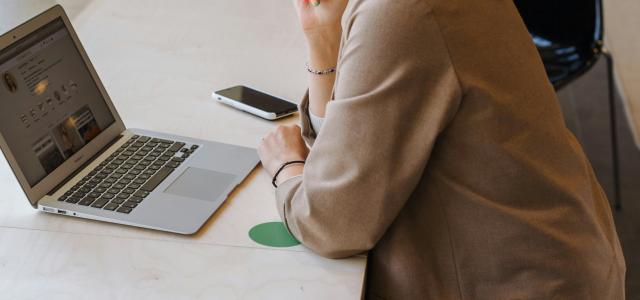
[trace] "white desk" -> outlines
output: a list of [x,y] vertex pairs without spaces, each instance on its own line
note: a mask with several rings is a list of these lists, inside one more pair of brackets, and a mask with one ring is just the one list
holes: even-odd
[[[310,298],[327,299],[355,299],[361,297],[366,263],[365,257],[335,260],[321,258],[302,246],[287,248],[271,248],[258,245],[248,237],[248,232],[254,225],[279,219],[270,180],[261,168],[256,169],[196,236],[182,236],[111,224],[40,213],[31,208],[5,160],[0,159],[0,204],[0,298],[15,299],[25,298],[158,299]],[[258,139],[276,125],[213,102],[209,96],[212,90],[236,84],[246,84],[295,101],[303,94],[306,83],[304,42],[290,1],[210,0],[189,1],[127,0],[59,1],[65,6],[79,35],[101,78],[126,125],[246,146],[256,147]],[[52,1],[0,0],[0,31],[4,31],[51,5]],[[280,123],[296,122],[294,117]]]

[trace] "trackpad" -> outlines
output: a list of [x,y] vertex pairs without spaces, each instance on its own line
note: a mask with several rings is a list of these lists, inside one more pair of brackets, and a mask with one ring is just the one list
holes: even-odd
[[209,201],[214,201],[224,192],[228,189],[230,185],[234,182],[235,176],[230,174],[191,167],[189,167],[173,182],[163,192],[175,195],[185,197]]

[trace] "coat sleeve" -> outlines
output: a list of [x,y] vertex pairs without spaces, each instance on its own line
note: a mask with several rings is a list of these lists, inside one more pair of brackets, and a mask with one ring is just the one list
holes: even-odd
[[311,147],[314,143],[317,135],[311,123],[310,117],[309,106],[309,95],[308,90],[305,94],[298,107],[300,115],[300,125],[302,132],[302,136],[306,143]]
[[328,104],[322,131],[316,135],[311,129],[305,107],[306,101],[302,101],[303,134],[312,147],[302,176],[285,181],[276,190],[277,205],[281,216],[290,232],[305,245],[315,252],[326,257],[337,258],[351,256],[371,249],[383,235],[401,210],[420,180],[437,137],[454,116],[462,97],[462,91],[437,23],[422,0],[400,1],[373,0],[358,1],[346,20],[333,100]]

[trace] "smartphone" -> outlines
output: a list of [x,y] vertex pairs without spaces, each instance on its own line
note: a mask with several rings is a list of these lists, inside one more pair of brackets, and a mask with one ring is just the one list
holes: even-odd
[[236,86],[222,90],[216,91],[212,94],[213,98],[220,102],[231,106],[235,108],[268,120],[276,120],[292,114],[297,111],[297,105],[293,103],[284,100],[254,89],[244,86]]

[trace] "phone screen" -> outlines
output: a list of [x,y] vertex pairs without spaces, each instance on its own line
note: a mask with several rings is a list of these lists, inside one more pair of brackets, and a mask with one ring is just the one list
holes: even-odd
[[278,115],[295,111],[297,110],[297,106],[295,104],[275,97],[247,87],[241,86],[234,87],[218,91],[215,93],[220,95],[267,112],[272,112]]

